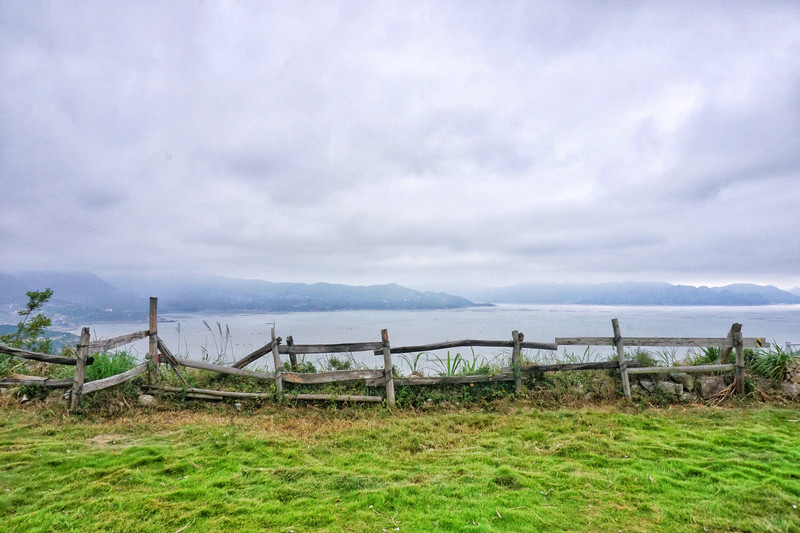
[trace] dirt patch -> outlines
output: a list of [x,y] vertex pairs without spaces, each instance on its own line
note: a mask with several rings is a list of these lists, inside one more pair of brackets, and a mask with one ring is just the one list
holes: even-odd
[[110,447],[127,447],[132,446],[135,442],[132,436],[115,434],[100,434],[88,439],[87,442],[95,446]]

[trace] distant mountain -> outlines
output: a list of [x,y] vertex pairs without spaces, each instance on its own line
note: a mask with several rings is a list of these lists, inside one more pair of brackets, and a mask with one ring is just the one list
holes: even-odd
[[280,283],[202,275],[189,275],[169,278],[134,275],[102,278],[90,273],[24,272],[14,274],[0,273],[0,323],[15,324],[19,317],[14,313],[28,301],[24,292],[52,288],[55,294],[45,310],[56,326],[75,326],[104,321],[147,321],[149,295],[159,297],[159,313],[202,312],[265,312],[414,309],[452,309],[504,303],[623,305],[744,305],[800,304],[800,296],[771,286],[737,284],[718,287],[697,287],[665,283],[523,284],[508,287],[471,289],[466,298],[440,292],[421,292],[394,284],[361,286],[321,283],[312,284]]
[[149,296],[158,296],[160,313],[212,311],[233,312],[264,312],[411,309],[446,309],[472,307],[478,305],[464,298],[439,292],[421,292],[394,284],[367,286],[355,286],[321,283],[311,285],[296,283],[275,283],[259,280],[249,280],[210,276],[189,275],[176,278],[159,278],[143,276],[113,277],[110,283],[91,273],[25,272],[0,275],[0,322],[13,323],[18,319],[14,312],[26,304],[26,291],[52,288],[55,294],[45,309],[55,324],[62,326],[101,321],[146,320],[149,306]]
[[421,292],[394,284],[363,286],[357,286],[323,283],[310,284],[294,283],[278,283],[259,280],[236,279],[218,276],[193,276],[178,278],[147,279],[124,277],[111,278],[113,282],[131,292],[137,291],[141,294],[159,295],[159,309],[168,312],[192,312],[208,310],[267,311],[320,311],[374,309],[444,309],[473,307],[478,305],[462,297],[438,292]]
[[72,325],[74,318],[83,321],[116,321],[140,319],[144,308],[145,318],[147,313],[148,300],[121,290],[93,274],[84,272],[22,272],[12,274],[0,273],[0,322],[14,323],[19,321],[15,311],[23,307],[27,301],[26,292],[51,288],[55,292],[46,308],[46,314],[51,317],[55,325]]
[[676,285],[660,282],[620,282],[616,283],[581,284],[577,283],[561,284],[553,283],[531,284],[521,284],[508,287],[477,289],[470,292],[466,295],[474,300],[496,303],[517,303],[607,305],[725,305],[732,306],[749,305],[800,304],[800,296],[774,287],[748,284],[739,284],[713,288]]

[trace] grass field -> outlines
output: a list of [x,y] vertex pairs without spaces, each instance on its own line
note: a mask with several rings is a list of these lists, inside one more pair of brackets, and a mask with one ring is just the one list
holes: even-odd
[[264,407],[240,413],[227,404],[193,410],[133,411],[114,419],[69,415],[56,408],[2,406],[0,414],[0,531],[278,531],[282,532],[331,531],[632,531],[663,532],[686,531],[800,531],[800,411],[797,407],[689,408],[655,409],[629,406],[542,410],[521,401],[501,401],[490,412],[474,410],[390,411],[384,408]]

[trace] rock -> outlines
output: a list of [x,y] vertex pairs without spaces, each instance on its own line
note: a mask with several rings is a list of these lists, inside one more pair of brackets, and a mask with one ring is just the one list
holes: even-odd
[[674,383],[669,381],[663,381],[656,384],[657,388],[660,392],[676,396],[680,396],[684,393],[684,388],[682,384],[678,383]]
[[238,402],[234,403],[234,406],[237,411],[240,412],[242,411],[242,404]]
[[697,378],[696,385],[697,390],[701,398],[708,398],[722,391],[726,387],[723,377],[719,376],[704,376]]
[[673,381],[682,385],[685,391],[690,392],[694,391],[695,381],[695,377],[689,374],[681,372],[682,373],[671,373],[670,377]]
[[782,390],[785,394],[794,398],[795,397],[800,396],[800,384],[788,382],[784,382],[782,385]]
[[655,391],[655,387],[653,383],[653,382],[646,380],[641,380],[640,379],[639,384],[643,390],[647,392],[652,393]]
[[140,394],[138,397],[138,401],[141,405],[146,406],[153,406],[157,404],[157,402],[155,398],[151,395],[145,394]]
[[693,403],[694,402],[698,399],[696,394],[691,392],[684,392],[681,396],[680,398],[681,402],[689,403]]

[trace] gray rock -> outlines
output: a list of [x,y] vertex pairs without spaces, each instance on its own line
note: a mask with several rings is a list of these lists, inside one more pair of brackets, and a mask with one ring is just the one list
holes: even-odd
[[653,382],[646,380],[641,380],[640,379],[639,384],[643,390],[647,392],[652,393],[655,391],[655,387],[653,383]]
[[788,382],[784,382],[782,385],[782,391],[789,396],[796,397],[800,395],[800,384]]
[[707,398],[722,391],[726,386],[723,377],[719,376],[704,376],[697,378],[696,385],[697,391],[701,398]]
[[138,401],[141,405],[146,406],[153,406],[157,404],[157,402],[155,398],[151,395],[146,394],[142,394],[138,396]]
[[684,393],[684,388],[682,384],[678,383],[674,383],[669,381],[665,381],[663,382],[659,382],[656,384],[657,388],[660,392],[676,396],[680,396]]
[[670,377],[674,382],[679,383],[683,386],[685,391],[690,392],[694,391],[695,383],[695,377],[688,373],[679,372],[681,373],[671,373]]
[[698,399],[696,394],[691,392],[684,392],[681,396],[680,398],[681,402],[689,403],[693,403],[694,402]]

